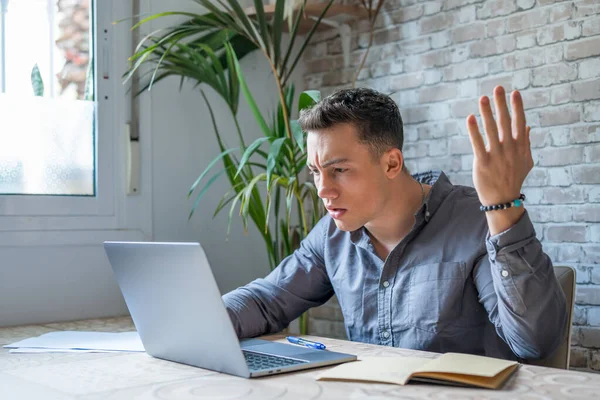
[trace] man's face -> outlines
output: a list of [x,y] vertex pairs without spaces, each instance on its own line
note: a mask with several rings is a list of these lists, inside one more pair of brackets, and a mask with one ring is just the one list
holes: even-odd
[[357,230],[376,218],[377,214],[383,208],[389,183],[382,160],[375,160],[368,146],[359,142],[356,128],[350,124],[338,124],[328,129],[308,133],[307,142],[308,157],[307,162],[309,169],[313,175],[318,194],[339,229],[346,231],[352,231]]

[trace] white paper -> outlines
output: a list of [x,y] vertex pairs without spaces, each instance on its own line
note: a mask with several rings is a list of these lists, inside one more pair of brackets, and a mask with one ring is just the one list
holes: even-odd
[[120,353],[124,351],[112,350],[101,350],[79,349],[71,349],[49,348],[34,348],[20,347],[18,348],[12,348],[8,351],[11,353]]
[[6,348],[24,348],[51,349],[55,351],[59,349],[76,350],[98,350],[115,351],[144,352],[145,350],[137,332],[122,332],[118,333],[108,332],[63,331],[57,331],[44,334],[39,336],[2,346]]

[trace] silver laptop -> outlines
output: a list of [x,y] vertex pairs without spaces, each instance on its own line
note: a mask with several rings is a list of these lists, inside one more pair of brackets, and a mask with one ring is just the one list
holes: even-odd
[[257,339],[239,340],[223,302],[205,253],[199,243],[112,242],[104,242],[105,250],[134,323],[147,353],[155,357],[247,378],[256,377],[312,368],[357,360],[355,355],[319,350],[297,345],[278,343]]

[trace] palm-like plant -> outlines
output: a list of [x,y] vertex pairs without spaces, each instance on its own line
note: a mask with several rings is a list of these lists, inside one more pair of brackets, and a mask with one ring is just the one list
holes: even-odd
[[[199,203],[212,184],[224,173],[229,180],[232,189],[223,196],[214,215],[229,206],[229,226],[237,205],[245,228],[251,218],[264,239],[272,269],[291,253],[322,216],[324,212],[313,183],[301,180],[301,173],[306,163],[304,136],[297,120],[293,120],[291,113],[296,94],[290,77],[319,24],[334,0],[329,0],[305,37],[301,38],[298,32],[307,0],[300,1],[297,9],[291,8],[287,0],[277,0],[271,17],[266,14],[261,0],[254,0],[254,14],[247,13],[236,0],[217,0],[218,8],[213,0],[192,0],[207,9],[208,13],[166,12],[153,15],[140,21],[134,28],[155,19],[170,16],[185,17],[184,21],[168,28],[153,32],[142,39],[130,60],[130,67],[124,78],[129,79],[136,73],[143,80],[141,93],[168,76],[179,76],[182,84],[185,79],[193,80],[196,87],[206,83],[223,98],[232,114],[238,135],[239,148],[227,148],[217,127],[212,108],[201,87],[201,93],[208,107],[220,152],[191,186],[187,197],[197,194],[189,215],[190,219]],[[238,60],[254,50],[260,50],[266,58],[273,73],[279,98],[277,108],[270,119],[265,118],[248,87]],[[247,145],[244,139],[237,117],[240,91],[244,96],[264,136]],[[321,96],[316,90],[301,93],[298,100],[299,110],[313,105]],[[208,179],[208,174],[222,161],[223,168]],[[282,40],[286,25],[289,32],[289,39],[284,47]],[[300,318],[301,331],[306,333],[306,318]],[[297,40],[302,40],[298,50],[294,51]],[[264,185],[267,190],[259,190],[259,185]],[[147,67],[144,73],[140,72],[143,65]]]

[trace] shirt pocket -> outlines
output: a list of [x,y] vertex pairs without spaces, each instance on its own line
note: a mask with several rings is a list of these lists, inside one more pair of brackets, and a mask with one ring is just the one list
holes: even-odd
[[461,315],[463,291],[465,283],[466,267],[465,263],[459,262],[443,262],[439,263],[423,264],[412,267],[410,280],[409,293],[410,322],[414,327],[431,332],[439,332],[446,326],[452,326]]

